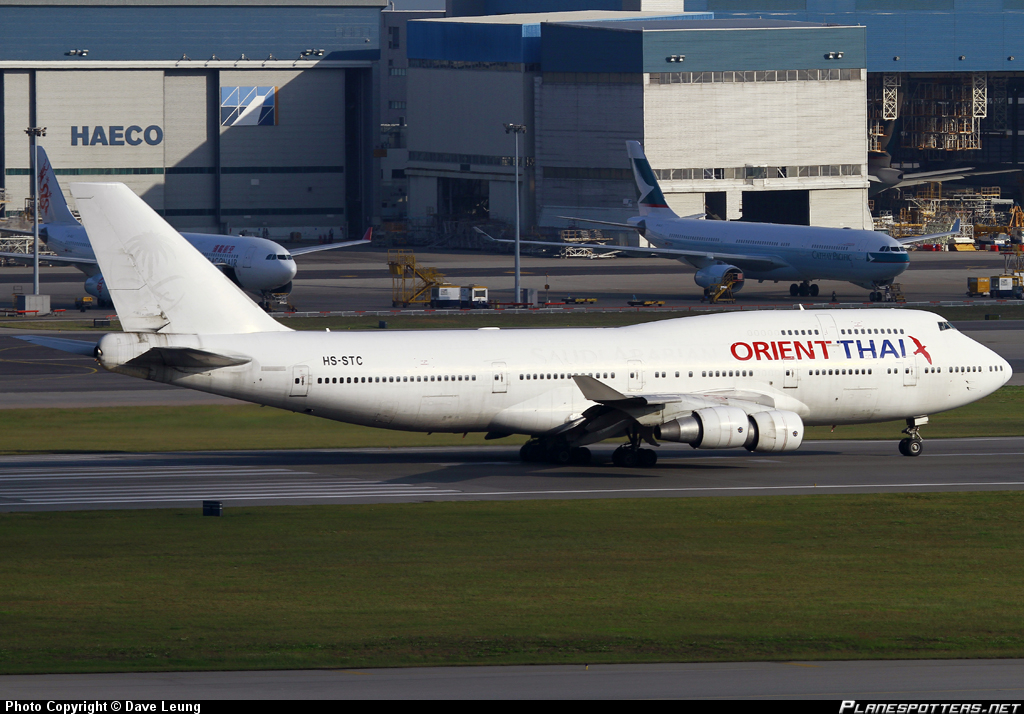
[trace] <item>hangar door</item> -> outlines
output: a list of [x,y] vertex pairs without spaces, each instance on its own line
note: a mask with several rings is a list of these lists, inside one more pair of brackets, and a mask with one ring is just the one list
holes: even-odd
[[489,181],[484,180],[441,177],[437,180],[438,197],[437,204],[437,213],[446,219],[453,220],[485,219],[489,218]]
[[810,225],[809,194],[808,190],[791,190],[787,191],[744,191],[742,199],[742,221],[797,225]]

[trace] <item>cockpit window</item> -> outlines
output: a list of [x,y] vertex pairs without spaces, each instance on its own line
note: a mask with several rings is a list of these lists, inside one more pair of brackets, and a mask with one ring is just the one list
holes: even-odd
[[290,255],[284,254],[278,254],[277,257],[278,260],[282,260],[286,261],[290,259],[291,257]]
[[947,321],[940,321],[938,324],[940,331],[951,330],[956,329]]
[[277,257],[273,254],[270,254],[266,256],[266,260],[273,260]]

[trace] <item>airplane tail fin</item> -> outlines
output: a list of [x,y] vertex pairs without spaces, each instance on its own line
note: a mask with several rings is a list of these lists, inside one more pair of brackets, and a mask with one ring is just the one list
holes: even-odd
[[40,222],[47,224],[79,225],[78,221],[71,212],[59,185],[54,172],[43,147],[37,145],[37,160],[36,164],[39,182],[39,210]]
[[120,183],[72,183],[70,189],[76,201],[98,262],[124,331],[188,334],[231,334],[290,330],[267,314],[125,185]]
[[639,142],[630,140],[626,141],[627,151],[640,194],[638,201],[639,212],[641,216],[654,215],[663,215],[669,217],[678,217],[667,204],[649,163]]

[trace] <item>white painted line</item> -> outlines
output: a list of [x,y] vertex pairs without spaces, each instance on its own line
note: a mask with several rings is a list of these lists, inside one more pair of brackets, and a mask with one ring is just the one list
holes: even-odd
[[146,488],[123,488],[105,487],[70,489],[36,488],[7,489],[0,491],[0,497],[18,497],[22,494],[38,494],[44,496],[48,494],[68,495],[83,494],[109,494],[114,495],[164,493],[225,492],[242,489],[252,492],[287,492],[303,488],[333,490],[344,492],[372,490],[377,491],[392,490],[396,489],[434,491],[437,487],[412,484],[371,484],[365,485],[351,484],[311,483],[268,485],[248,483],[235,485],[227,484],[199,484],[191,483],[169,488],[152,487]]
[[398,492],[391,491],[382,493],[344,494],[306,493],[283,496],[272,496],[239,494],[226,496],[210,495],[205,494],[196,496],[156,498],[149,497],[143,498],[136,498],[52,501],[53,500],[24,500],[19,503],[0,504],[0,506],[49,505],[90,504],[186,502],[190,502],[198,500],[285,500],[307,498],[340,499],[417,497],[441,495],[464,495],[457,491],[413,492]]
[[222,471],[204,471],[196,470],[183,472],[165,473],[137,472],[123,472],[89,475],[56,475],[52,472],[44,472],[39,475],[10,475],[0,476],[0,482],[9,481],[13,482],[54,480],[67,481],[101,480],[161,478],[177,478],[190,476],[199,477],[250,476],[268,476],[315,475],[314,472],[283,470],[242,470],[226,472]]
[[535,495],[566,494],[674,492],[735,491],[807,490],[845,489],[864,488],[905,488],[967,486],[1024,486],[1024,481],[1014,481],[1010,482],[961,482],[939,483],[851,484],[826,485],[746,486],[655,488],[609,489],[515,491],[487,492],[482,491],[476,492],[463,491],[459,495],[472,496]]

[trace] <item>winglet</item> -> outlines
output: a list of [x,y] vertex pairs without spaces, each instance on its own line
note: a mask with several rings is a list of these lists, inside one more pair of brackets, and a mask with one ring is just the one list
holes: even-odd
[[362,240],[369,243],[372,239],[372,233],[373,227],[369,226],[363,236]]

